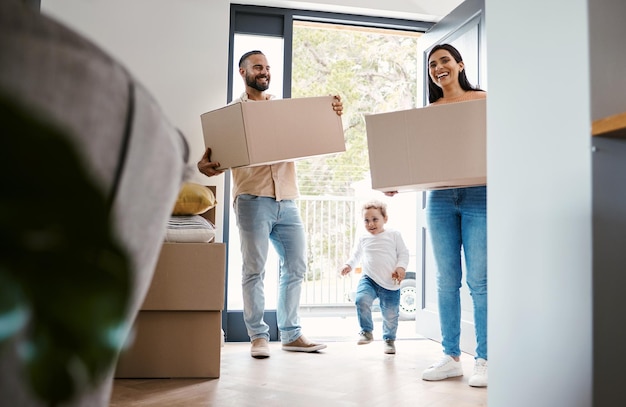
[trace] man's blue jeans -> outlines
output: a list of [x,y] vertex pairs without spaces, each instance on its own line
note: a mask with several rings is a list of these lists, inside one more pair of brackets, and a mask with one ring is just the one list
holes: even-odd
[[437,277],[438,299],[442,337],[442,344],[445,354],[458,357],[461,353],[459,346],[461,318],[460,291],[462,276],[461,247],[464,253],[467,273],[466,279],[468,288],[473,300],[475,330],[477,344],[476,357],[487,359],[487,238],[486,187],[463,188],[429,191],[427,195],[426,211],[428,228],[437,267]]
[[306,245],[305,234],[298,207],[293,200],[277,201],[273,198],[244,195],[237,196],[234,206],[240,234],[242,261],[242,283],[244,314],[244,321],[251,340],[263,337],[269,340],[269,328],[263,319],[265,304],[264,283],[265,269],[270,239],[279,257],[279,284],[277,306],[277,321],[282,343],[291,343],[302,335],[298,312],[303,279],[306,271]]
[[398,326],[399,314],[400,290],[387,290],[379,285],[367,275],[363,275],[359,281],[355,299],[358,320],[362,330],[368,332],[373,332],[372,310],[371,309],[374,299],[379,298],[380,307],[383,321],[382,332],[384,340],[395,340]]

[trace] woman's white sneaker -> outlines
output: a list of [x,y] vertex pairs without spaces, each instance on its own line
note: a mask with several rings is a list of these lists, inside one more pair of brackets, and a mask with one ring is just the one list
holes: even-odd
[[430,366],[425,370],[423,371],[422,378],[424,380],[431,381],[435,381],[442,380],[448,378],[462,376],[463,372],[462,365],[460,361],[455,361],[450,355],[445,355],[441,360],[434,364]]
[[487,387],[488,381],[488,364],[487,360],[481,358],[477,358],[475,362],[474,370],[472,375],[469,380],[469,385],[473,387]]

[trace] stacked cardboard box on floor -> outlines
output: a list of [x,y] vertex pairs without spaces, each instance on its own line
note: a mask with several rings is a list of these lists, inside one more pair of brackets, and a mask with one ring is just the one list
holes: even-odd
[[[220,363],[222,334],[221,313],[223,309],[225,284],[225,243],[164,243],[159,258],[151,285],[134,325],[134,336],[129,347],[121,354],[116,371],[116,378],[216,378],[220,376]],[[209,215],[205,214],[208,219],[214,221],[214,208]]]
[[486,185],[486,99],[455,103],[445,104],[365,116],[368,143],[372,188],[383,191],[402,191],[440,189]]

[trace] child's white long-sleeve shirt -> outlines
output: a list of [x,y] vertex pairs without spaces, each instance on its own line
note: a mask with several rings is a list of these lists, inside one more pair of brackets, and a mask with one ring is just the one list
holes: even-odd
[[365,233],[355,242],[351,257],[346,263],[353,269],[359,264],[362,266],[363,273],[371,278],[378,284],[384,288],[390,290],[398,290],[400,287],[392,280],[392,274],[397,267],[401,267],[407,270],[409,259],[409,252],[399,232],[392,229],[387,229],[381,233],[373,235],[369,233]]

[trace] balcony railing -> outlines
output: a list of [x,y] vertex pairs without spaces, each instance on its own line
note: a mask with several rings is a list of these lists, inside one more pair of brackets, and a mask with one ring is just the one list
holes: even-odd
[[307,272],[303,286],[301,301],[301,307],[325,307],[344,306],[350,304],[349,295],[356,285],[359,275],[353,273],[343,278],[338,272],[339,267],[343,265],[349,258],[355,236],[357,222],[355,216],[356,200],[352,197],[303,196],[298,200],[307,238]]
[[[349,259],[354,241],[361,231],[362,225],[360,212],[363,198],[327,196],[311,196],[303,195],[297,201],[305,229],[305,234],[307,241],[307,270],[302,289],[300,305],[302,310],[321,314],[354,311],[353,301],[356,287],[361,276],[359,268],[345,277],[339,276],[338,269]],[[401,196],[388,203],[391,212],[394,216],[389,226],[402,232],[407,247],[415,249],[418,230],[415,225],[416,198],[404,193],[404,200]],[[238,234],[234,228],[230,235],[229,246],[229,310],[243,309],[240,278],[241,261]],[[268,274],[265,287],[268,309],[272,309],[277,298],[277,285],[270,282],[278,283],[279,259],[275,252],[270,251],[266,268]],[[416,255],[412,253],[408,271],[416,271]],[[231,218],[232,228],[237,227]]]

